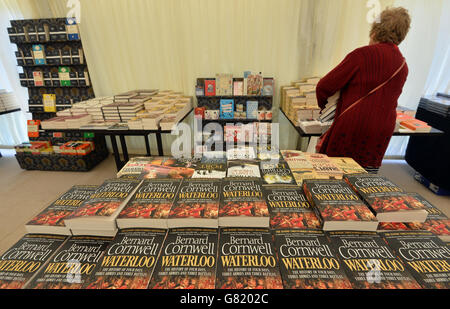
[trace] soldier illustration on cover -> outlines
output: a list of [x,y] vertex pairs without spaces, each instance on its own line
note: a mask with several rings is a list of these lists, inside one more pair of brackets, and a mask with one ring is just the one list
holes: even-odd
[[150,203],[148,204],[144,204],[136,203],[123,209],[119,216],[121,218],[167,218],[169,214],[172,204],[154,204]]

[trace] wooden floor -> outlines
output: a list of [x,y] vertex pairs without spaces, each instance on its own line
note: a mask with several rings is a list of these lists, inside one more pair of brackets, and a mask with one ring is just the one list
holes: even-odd
[[[116,172],[114,160],[111,156],[88,173],[60,172],[25,171],[20,168],[13,155],[14,151],[2,150],[3,156],[0,160],[0,254],[10,247],[26,233],[24,225],[33,217],[71,187],[77,184],[101,184],[106,178],[115,178]],[[379,173],[384,175],[406,190],[419,193],[450,216],[450,197],[441,197],[434,194],[413,179],[414,171],[403,161],[385,161]]]

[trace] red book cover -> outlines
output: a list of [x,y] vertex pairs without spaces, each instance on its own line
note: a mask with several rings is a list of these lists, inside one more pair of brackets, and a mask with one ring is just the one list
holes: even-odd
[[215,96],[216,94],[216,81],[214,80],[205,80],[205,96]]

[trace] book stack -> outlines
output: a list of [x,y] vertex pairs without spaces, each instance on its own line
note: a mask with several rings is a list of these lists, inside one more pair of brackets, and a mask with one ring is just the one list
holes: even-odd
[[377,219],[381,222],[418,222],[423,223],[427,218],[428,214],[426,206],[412,195],[407,193],[402,189],[387,178],[376,175],[351,174],[343,176],[345,180],[353,189],[369,206],[376,215]]
[[54,234],[55,235],[71,235],[71,231],[64,223],[64,219],[69,216],[86,200],[94,193],[98,186],[92,185],[75,185],[68,191],[63,194],[56,200],[29,221],[25,226],[28,233]]
[[412,116],[411,117],[411,113],[406,113],[402,111],[397,111],[396,128],[395,130],[398,132],[430,132],[432,128],[426,123],[417,119]]
[[280,105],[285,114],[292,122],[296,126],[300,127],[306,133],[316,133],[326,131],[334,117],[335,106],[340,94],[337,94],[330,99],[328,104],[326,116],[320,114],[320,109],[317,102],[316,93],[316,87],[321,78],[313,77],[292,82],[291,85],[281,87],[281,101]]
[[13,93],[9,92],[7,92],[4,90],[0,90],[0,112],[4,112],[20,108]]
[[436,94],[438,95],[430,96],[425,96],[420,99],[419,108],[422,108],[429,111],[440,115],[446,118],[450,118],[450,99],[448,95],[442,94]]
[[303,183],[303,189],[308,200],[314,206],[314,210],[322,225],[323,231],[376,231],[379,223],[371,211],[344,180],[305,180]]
[[350,158],[329,158],[328,156],[321,154],[315,154],[291,150],[284,150],[280,152],[289,166],[298,185],[302,185],[303,181],[307,179],[342,179],[343,175],[350,172],[359,173],[367,173],[360,165]]
[[66,125],[68,129],[78,129],[82,126],[89,124],[91,121],[92,123],[92,116],[88,114],[78,114],[80,115],[76,115],[69,117],[68,116],[65,120]]
[[450,219],[440,210],[420,195],[416,193],[408,193],[408,195],[417,200],[421,203],[426,206],[426,211],[429,213],[425,222],[380,222],[378,227],[378,231],[386,231],[419,230],[425,230],[430,232],[437,236],[444,241],[450,241]]
[[73,235],[86,235],[109,236],[114,236],[117,231],[116,219],[119,214],[132,196],[134,192],[141,182],[140,180],[128,179],[109,179],[97,188],[95,192],[68,217],[64,221],[66,225],[71,231]]

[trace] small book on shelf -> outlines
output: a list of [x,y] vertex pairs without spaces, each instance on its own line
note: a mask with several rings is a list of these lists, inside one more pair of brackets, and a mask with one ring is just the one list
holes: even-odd
[[223,119],[234,119],[234,100],[232,99],[221,99],[220,102],[220,118]]
[[215,96],[216,94],[216,80],[214,79],[209,79],[205,80],[204,90],[205,96]]

